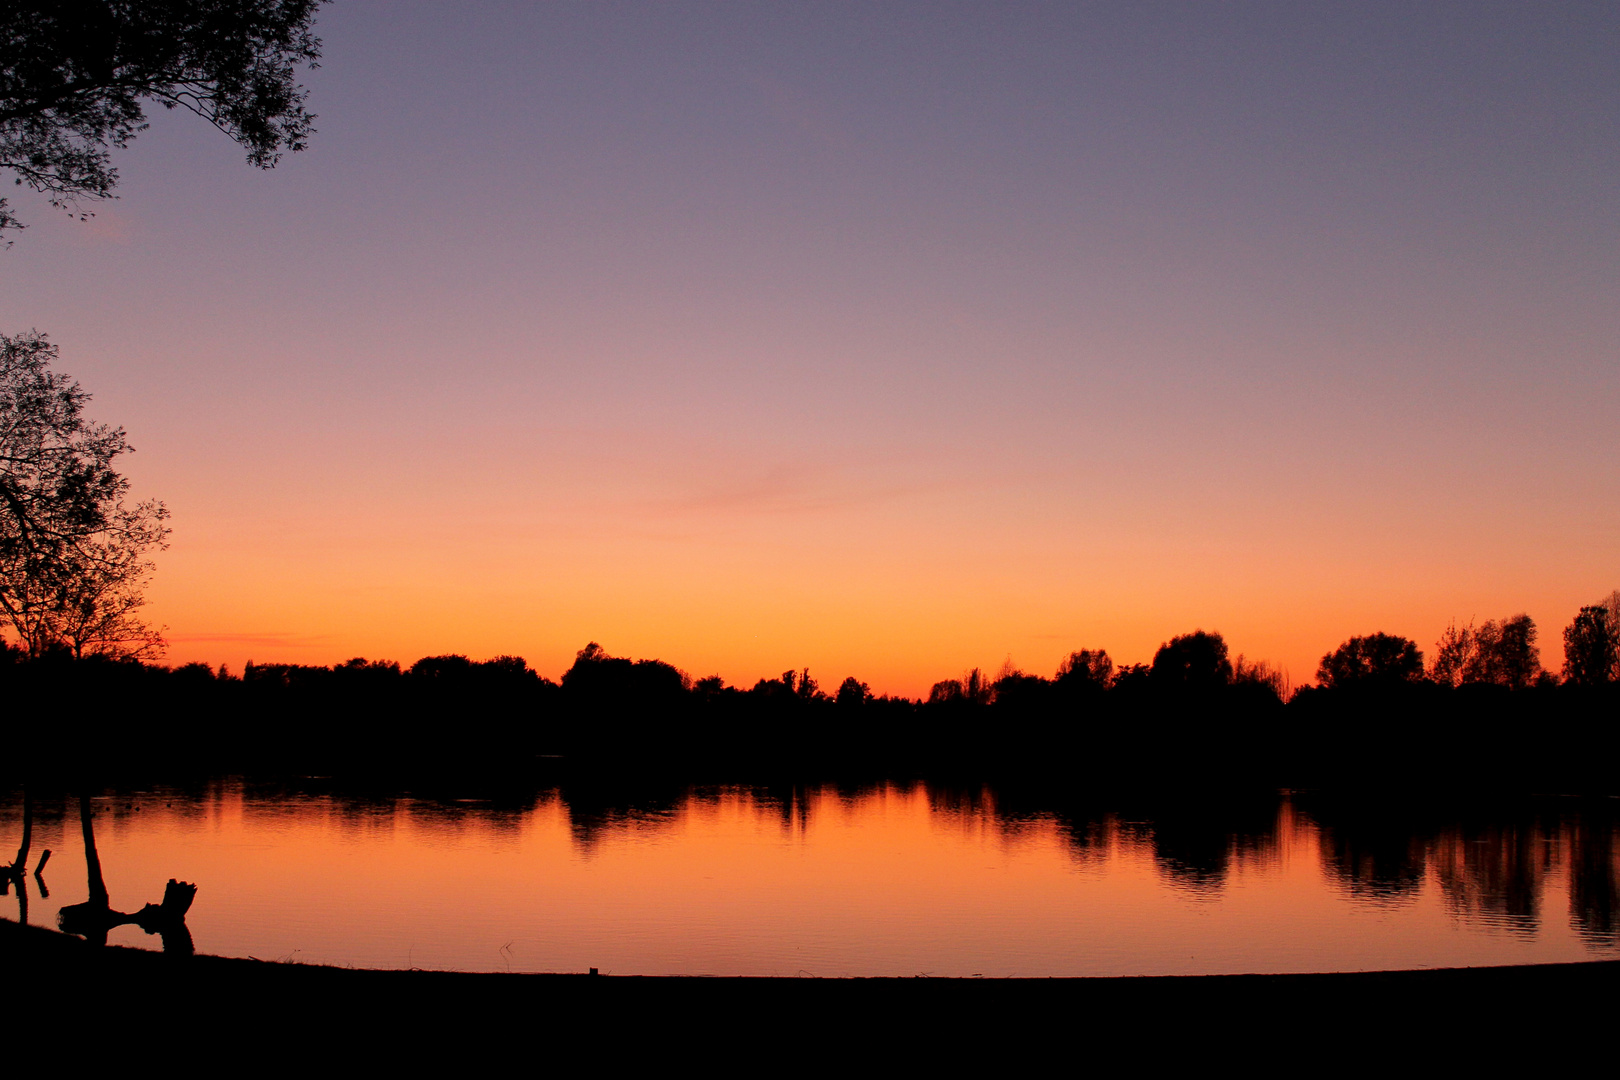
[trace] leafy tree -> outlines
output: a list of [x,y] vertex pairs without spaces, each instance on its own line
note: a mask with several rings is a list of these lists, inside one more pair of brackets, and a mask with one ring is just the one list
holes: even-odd
[[1539,650],[1536,645],[1537,631],[1532,619],[1525,613],[1498,622],[1488,621],[1475,631],[1475,647],[1473,655],[1463,672],[1463,682],[1499,685],[1514,689],[1522,689],[1529,686],[1541,672]]
[[[78,213],[79,200],[112,198],[119,176],[110,163],[110,149],[124,147],[147,126],[144,104],[153,101],[168,109],[183,108],[203,118],[245,148],[250,165],[273,168],[283,151],[304,150],[315,117],[304,108],[305,90],[294,80],[300,65],[316,66],[321,42],[312,32],[313,17],[322,0],[10,0],[0,21],[0,166],[13,172],[15,183],[45,194],[52,205]],[[0,198],[0,232],[23,227]]]
[[59,646],[77,657],[100,655],[118,659],[151,660],[162,656],[167,646],[161,632],[147,624],[139,615],[146,602],[144,594],[156,566],[145,556],[146,551],[165,548],[168,530],[162,523],[167,514],[161,510],[147,514],[134,513],[125,520],[118,535],[83,545],[77,572],[65,578],[52,601],[33,607],[30,623],[31,652]]
[[809,676],[807,667],[796,673],[790,670],[783,674],[782,681],[789,691],[806,700],[818,700],[825,696],[820,693],[818,681]]
[[1234,686],[1258,689],[1281,702],[1286,702],[1292,694],[1291,682],[1286,672],[1263,660],[1249,661],[1241,653],[1233,663],[1232,682]]
[[1356,685],[1394,685],[1419,681],[1424,675],[1423,655],[1414,642],[1407,638],[1381,633],[1350,638],[1332,652],[1323,656],[1317,672],[1317,682],[1325,688],[1341,688]]
[[1434,659],[1429,674],[1432,681],[1456,688],[1462,682],[1464,673],[1473,663],[1476,650],[1475,632],[1471,621],[1466,626],[1458,626],[1454,621],[1436,642]]
[[76,654],[146,659],[162,654],[163,638],[138,618],[152,567],[147,554],[166,547],[168,510],[154,500],[125,506],[129,482],[114,469],[115,459],[131,450],[122,429],[88,422],[82,413],[89,396],[74,380],[50,369],[58,350],[41,334],[0,337],[0,614],[30,656],[65,648]]
[[1437,644],[1436,660],[1430,675],[1438,682],[1453,686],[1464,684],[1498,685],[1512,689],[1522,689],[1531,685],[1542,673],[1535,624],[1527,614],[1521,614],[1500,621],[1490,620],[1476,628],[1451,626]]
[[597,642],[591,642],[576,655],[576,661],[562,677],[561,685],[575,700],[613,705],[646,704],[650,702],[671,701],[682,698],[691,687],[691,680],[686,674],[673,666],[657,660],[635,660],[610,656]]
[[1072,653],[1060,664],[1054,681],[1063,688],[1084,687],[1106,689],[1114,673],[1114,664],[1105,649],[1083,649]]
[[1620,590],[1614,590],[1599,603],[1605,609],[1610,635],[1616,643],[1617,654],[1615,663],[1611,671],[1611,681],[1620,682]]
[[993,684],[978,667],[974,667],[961,679],[947,679],[934,684],[927,700],[929,704],[958,703],[976,705],[989,704],[993,694]]
[[1568,682],[1582,686],[1593,686],[1606,684],[1614,680],[1617,657],[1620,652],[1607,606],[1601,604],[1584,606],[1563,633],[1565,658],[1564,677]]
[[1037,711],[1045,707],[1050,700],[1050,694],[1053,683],[1043,677],[1022,672],[1012,668],[1010,663],[992,684],[992,698],[995,705],[1002,710]]
[[1158,649],[1152,661],[1151,672],[1153,682],[1161,686],[1190,690],[1206,690],[1229,685],[1233,677],[1233,668],[1229,658],[1227,645],[1220,633],[1198,630],[1192,633],[1175,637]]
[[838,706],[845,708],[853,708],[862,706],[870,702],[873,696],[869,686],[850,675],[841,683],[834,700]]
[[1109,690],[1126,694],[1137,694],[1152,684],[1152,671],[1149,665],[1137,663],[1116,667],[1109,683]]

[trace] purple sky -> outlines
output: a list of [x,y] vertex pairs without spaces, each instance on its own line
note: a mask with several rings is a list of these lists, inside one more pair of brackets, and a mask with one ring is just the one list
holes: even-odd
[[0,258],[0,331],[45,330],[103,418],[129,429],[138,494],[167,500],[176,532],[151,595],[177,661],[520,653],[554,676],[586,641],[746,682],[792,665],[912,693],[967,666],[1014,662],[1043,673],[1082,645],[1143,661],[1166,636],[1202,626],[1308,680],[1320,655],[1351,634],[1385,630],[1429,644],[1449,620],[1532,613],[1556,668],[1559,631],[1578,608],[1620,585],[1620,199],[1620,8],[1611,3],[875,4],[389,4],[340,1],[319,16],[326,60],[306,79],[319,130],[309,150],[262,174],[194,117],[163,114],[117,159],[122,197],[81,226],[21,190],[12,200],[31,225]]

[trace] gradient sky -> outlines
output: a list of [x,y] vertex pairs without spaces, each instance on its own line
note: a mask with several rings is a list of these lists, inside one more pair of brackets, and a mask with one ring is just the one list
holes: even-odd
[[1075,647],[1144,662],[1167,636],[1202,627],[1308,681],[1319,657],[1349,635],[1384,630],[1430,645],[1449,621],[1532,614],[1550,667],[1574,611],[1620,584],[1620,8],[1611,3],[628,4],[338,2],[319,16],[326,60],[306,78],[318,130],[309,150],[264,173],[194,117],[163,114],[117,160],[121,198],[79,225],[19,188],[12,201],[31,225],[0,258],[0,332],[46,331],[104,419],[128,428],[137,496],[163,498],[174,515],[148,612],[168,629],[171,662],[298,661],[517,653],[554,678],[587,641],[742,683],[806,664],[826,687],[853,673],[881,692],[915,693],[972,665],[1049,673]]

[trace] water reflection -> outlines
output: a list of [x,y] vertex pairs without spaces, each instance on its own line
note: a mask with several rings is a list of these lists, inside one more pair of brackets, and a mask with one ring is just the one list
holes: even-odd
[[[1609,954],[1620,945],[1620,832],[1614,800],[1523,798],[1463,801],[1386,793],[1357,797],[1328,792],[1186,790],[1124,793],[877,780],[698,787],[596,777],[536,791],[398,793],[233,782],[160,790],[0,799],[0,827],[30,831],[86,856],[86,891],[62,884],[60,898],[31,905],[15,874],[20,916],[99,940],[134,925],[178,952],[191,949],[190,888],[173,878],[163,901],[127,915],[112,908],[110,893],[144,887],[163,870],[209,882],[209,903],[191,915],[204,951],[381,966],[664,972],[868,974],[1081,974],[1328,969],[1569,960]],[[288,913],[280,901],[289,892],[322,897],[325,907]]]
[[[29,922],[28,864],[32,849],[34,815],[34,803],[28,792],[24,790],[20,799],[20,828],[21,838],[16,856],[10,864],[0,867],[0,895],[5,895],[15,888],[18,911],[18,922],[24,924]],[[42,899],[49,899],[50,894],[44,878],[44,870],[52,854],[49,849],[44,849],[32,872]]]
[[1458,806],[1416,798],[1337,798],[1315,794],[1296,796],[1318,823],[1325,868],[1351,895],[1384,903],[1414,898],[1432,874],[1452,914],[1512,933],[1534,934],[1543,923],[1543,900],[1552,882],[1568,888],[1570,925],[1593,944],[1616,945],[1614,914],[1620,881],[1614,800],[1507,798]]
[[121,926],[134,925],[150,935],[159,935],[164,953],[187,955],[194,953],[194,943],[185,919],[196,895],[196,886],[170,877],[161,903],[148,903],[134,914],[113,910],[103,875],[94,832],[93,813],[88,793],[79,796],[79,809],[88,898],[85,902],[61,907],[56,918],[61,931],[79,936],[96,945],[106,945],[110,931]]

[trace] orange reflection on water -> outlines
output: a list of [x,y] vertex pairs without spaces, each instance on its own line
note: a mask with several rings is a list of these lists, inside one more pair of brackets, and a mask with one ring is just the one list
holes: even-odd
[[[170,876],[201,886],[189,920],[198,951],[360,966],[638,973],[809,975],[1082,975],[1337,970],[1578,960],[1615,954],[1616,835],[1612,820],[1538,811],[1475,822],[1396,820],[1280,793],[1242,803],[1164,802],[1091,812],[1012,811],[989,792],[885,784],[856,790],[725,788],[655,797],[541,793],[514,805],[263,792],[224,782],[194,796],[163,792],[97,798],[96,833],[113,906],[129,910],[157,897]],[[33,897],[29,919],[53,926],[57,909],[86,899],[77,821],[67,802],[43,800],[34,843],[54,849],[47,898]],[[0,806],[0,840],[18,830],[16,801]],[[152,940],[128,927],[113,940],[150,948]]]

